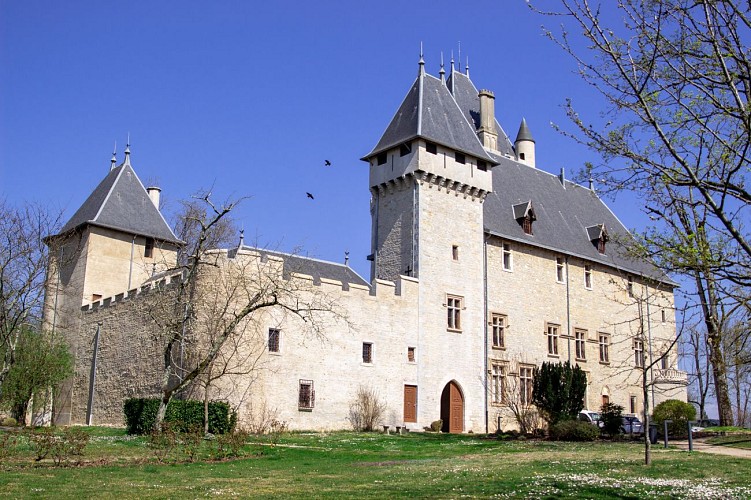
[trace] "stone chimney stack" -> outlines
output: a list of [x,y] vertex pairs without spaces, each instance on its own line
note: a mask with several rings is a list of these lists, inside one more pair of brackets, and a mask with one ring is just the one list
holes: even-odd
[[478,135],[484,147],[497,152],[497,140],[498,136],[495,125],[494,96],[493,92],[488,90],[479,90],[480,110],[480,126],[478,130]]
[[160,196],[161,188],[153,186],[146,189],[150,199],[156,208],[159,210]]

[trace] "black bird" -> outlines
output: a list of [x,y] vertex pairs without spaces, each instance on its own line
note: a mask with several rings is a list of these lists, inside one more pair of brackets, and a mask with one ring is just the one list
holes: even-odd
[[329,160],[325,160],[325,166],[331,166],[331,162]]
[[307,197],[311,199],[314,199],[314,197],[310,192],[306,192]]

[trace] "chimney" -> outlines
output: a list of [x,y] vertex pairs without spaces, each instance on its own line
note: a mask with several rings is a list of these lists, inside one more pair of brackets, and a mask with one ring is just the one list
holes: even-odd
[[159,210],[160,196],[161,188],[153,186],[146,189],[149,197],[156,208]]
[[497,152],[497,138],[498,136],[495,125],[494,98],[493,92],[488,90],[479,90],[480,110],[480,126],[478,130],[478,135],[484,147]]

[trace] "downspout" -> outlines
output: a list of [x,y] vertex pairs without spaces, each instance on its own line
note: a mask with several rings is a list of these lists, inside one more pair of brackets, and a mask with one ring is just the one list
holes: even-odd
[[132,272],[133,266],[134,254],[134,250],[136,235],[134,235],[132,241],[129,268],[128,285],[127,290],[130,291],[131,289]]
[[654,367],[652,366],[653,360],[652,345],[651,324],[650,311],[649,294],[648,290],[646,300],[645,298],[646,304],[647,328],[649,348],[649,370],[650,374],[651,396],[652,411],[654,412],[655,400],[654,377]]
[[89,389],[87,409],[87,424],[88,426],[92,425],[93,417],[94,392],[95,386],[96,372],[98,348],[101,327],[102,323],[98,321],[94,342],[92,361],[91,367]]
[[484,390],[485,414],[485,433],[489,434],[489,421],[488,398],[488,340],[488,287],[487,270],[488,266],[487,259],[487,244],[489,235],[485,234],[483,242],[483,291],[484,319],[483,323],[484,327],[484,346],[483,350],[484,354],[484,367],[483,376],[485,391]]
[[570,297],[570,291],[569,260],[568,256],[565,256],[566,287],[566,303],[567,325],[567,337],[568,359],[569,364],[571,364],[571,320]]

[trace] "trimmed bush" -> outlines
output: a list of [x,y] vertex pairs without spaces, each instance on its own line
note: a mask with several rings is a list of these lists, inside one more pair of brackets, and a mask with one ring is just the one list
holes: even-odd
[[[124,410],[128,434],[147,434],[151,432],[158,411],[160,400],[157,398],[132,398],[125,401]],[[203,426],[204,408],[204,402],[195,400],[172,400],[168,406],[164,420],[173,424],[173,429],[178,432],[187,432],[194,426]],[[226,402],[212,401],[209,404],[209,432],[213,434],[231,433],[234,413]]]
[[589,423],[575,420],[567,420],[558,423],[550,427],[550,438],[557,441],[593,441],[599,436],[599,428]]
[[668,432],[670,436],[679,437],[686,437],[688,431],[687,426],[688,420],[694,420],[696,416],[696,411],[694,406],[688,403],[673,399],[664,401],[656,406],[653,415],[653,420],[658,426],[658,430],[662,432],[664,420],[673,420],[668,425]]
[[603,425],[603,429],[609,436],[613,437],[619,434],[622,424],[622,420],[623,406],[611,403],[606,403],[601,406],[600,413],[600,421]]

